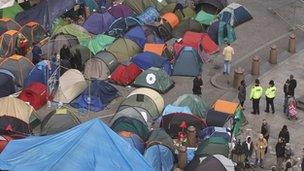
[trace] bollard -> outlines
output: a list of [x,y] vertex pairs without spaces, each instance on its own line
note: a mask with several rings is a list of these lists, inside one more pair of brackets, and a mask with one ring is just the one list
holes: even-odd
[[273,45],[271,47],[269,59],[269,63],[272,64],[277,64],[277,46]]
[[178,156],[178,165],[179,169],[184,170],[185,166],[186,166],[187,158],[187,153],[186,155],[187,148],[185,146],[181,146],[178,150],[179,151]]
[[188,146],[191,147],[196,147],[197,145],[196,129],[194,126],[189,126],[187,129],[187,134]]
[[295,53],[296,51],[296,35],[295,34],[291,34],[289,37],[289,52],[291,53]]
[[260,73],[260,58],[258,56],[254,56],[252,59],[251,72],[252,75],[259,75]]
[[234,80],[233,84],[234,88],[238,88],[240,86],[240,82],[243,80],[244,80],[244,74],[245,70],[242,68],[240,67],[234,70]]

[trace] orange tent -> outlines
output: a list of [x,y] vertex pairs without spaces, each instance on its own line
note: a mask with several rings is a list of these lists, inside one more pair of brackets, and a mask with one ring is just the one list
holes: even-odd
[[218,100],[213,104],[212,108],[216,111],[226,113],[232,115],[234,115],[236,111],[239,106],[239,103],[231,102],[222,100]]
[[160,56],[161,56],[166,48],[166,44],[158,44],[150,43],[146,43],[144,47],[144,52],[152,52]]
[[21,33],[29,40],[30,44],[31,43],[35,42],[38,43],[42,41],[47,38],[47,33],[45,29],[39,24],[36,22],[30,22],[26,24],[18,31]]
[[177,16],[173,13],[171,12],[167,12],[169,13],[164,14],[161,18],[170,24],[170,25],[173,29],[178,26],[179,22],[179,20]]

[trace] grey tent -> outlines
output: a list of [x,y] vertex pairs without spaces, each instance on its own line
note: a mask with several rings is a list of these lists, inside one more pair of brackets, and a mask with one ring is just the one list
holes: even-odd
[[206,157],[194,157],[192,161],[189,163],[185,169],[187,171],[201,171],[207,170],[226,171],[233,171],[235,170],[234,165],[234,163],[228,158],[222,155],[216,154],[215,155],[211,155]]
[[160,144],[165,146],[169,148],[170,150],[174,151],[174,147],[173,140],[170,136],[171,135],[168,135],[164,129],[160,128],[157,129],[152,131],[150,136],[147,142],[146,141],[147,147],[147,148],[156,144]]
[[[178,57],[174,65],[173,74],[173,75],[180,76],[196,76],[200,74],[202,70],[202,63],[200,58],[197,52],[191,47],[184,47],[179,53]],[[188,69],[185,69],[186,68]]]
[[81,61],[83,67],[86,62],[87,61],[91,58],[93,57],[93,55],[90,50],[90,49],[86,47],[79,44],[75,44],[77,45],[72,46],[70,50],[72,54],[72,55],[76,55],[77,51],[81,52],[80,53]]
[[[147,126],[149,126],[153,121],[151,117],[148,112],[144,109],[139,107],[130,107],[132,106],[125,108],[117,112],[111,121],[110,125],[111,125],[117,120],[122,117],[127,117],[136,119],[140,121]],[[148,123],[150,124],[147,124]]]

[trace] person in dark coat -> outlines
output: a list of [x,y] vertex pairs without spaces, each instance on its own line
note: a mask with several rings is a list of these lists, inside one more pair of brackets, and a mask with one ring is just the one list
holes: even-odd
[[69,48],[65,43],[62,48],[60,50],[60,59],[64,60],[65,59],[69,60],[71,57],[71,53]]
[[70,60],[71,68],[76,69],[78,69],[80,71],[84,70],[83,69],[82,65],[81,58],[80,50],[78,49],[76,49],[75,54],[73,54]]
[[193,88],[192,90],[194,95],[198,95],[201,96],[202,94],[201,86],[203,85],[203,81],[202,80],[201,75],[197,75],[193,81]]
[[289,87],[289,93],[288,94],[293,97],[294,97],[295,93],[295,89],[297,86],[297,81],[295,80],[293,75],[290,75],[290,79],[288,80],[290,80]]
[[246,158],[245,157],[245,162],[248,163],[249,163],[251,157],[253,153],[254,147],[252,140],[250,136],[249,136],[245,139],[247,140],[242,143],[242,147],[244,150]]
[[246,84],[244,80],[242,80],[240,86],[238,88],[238,98],[241,105],[242,109],[244,109],[244,104],[246,97]]
[[290,139],[290,135],[288,129],[286,125],[284,125],[281,130],[279,134],[279,139],[280,137],[285,144],[288,143],[289,143]]
[[282,139],[280,138],[279,137],[278,142],[275,147],[277,160],[277,171],[281,171],[283,166],[283,164],[285,157],[285,145]]
[[38,46],[36,42],[33,43],[32,53],[33,59],[32,61],[35,66],[38,62],[39,63],[42,59],[42,49]]
[[[269,135],[270,133],[270,127],[266,120],[267,119],[263,119],[263,122],[261,128],[261,134],[263,134],[263,136],[266,140],[268,144]],[[269,148],[266,147],[265,151],[265,155],[267,153],[267,149]]]
[[287,79],[283,87],[284,97],[284,111],[283,112],[287,114],[288,100],[289,96],[288,98],[289,91],[289,87],[290,81],[291,80]]

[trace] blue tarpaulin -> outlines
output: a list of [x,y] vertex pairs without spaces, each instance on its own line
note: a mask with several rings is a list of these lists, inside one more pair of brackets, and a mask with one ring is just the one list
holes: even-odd
[[3,170],[26,171],[41,170],[74,171],[94,170],[105,171],[122,171],[134,171],[138,170],[152,171],[153,169],[140,153],[113,131],[99,119],[93,119],[64,132],[58,134],[47,136],[38,137],[34,136],[24,139],[11,141],[0,155],[0,169]]
[[172,152],[168,147],[161,145],[153,145],[147,149],[144,155],[145,157],[150,163],[153,167],[155,171],[168,171],[173,170],[174,162],[174,158]]

